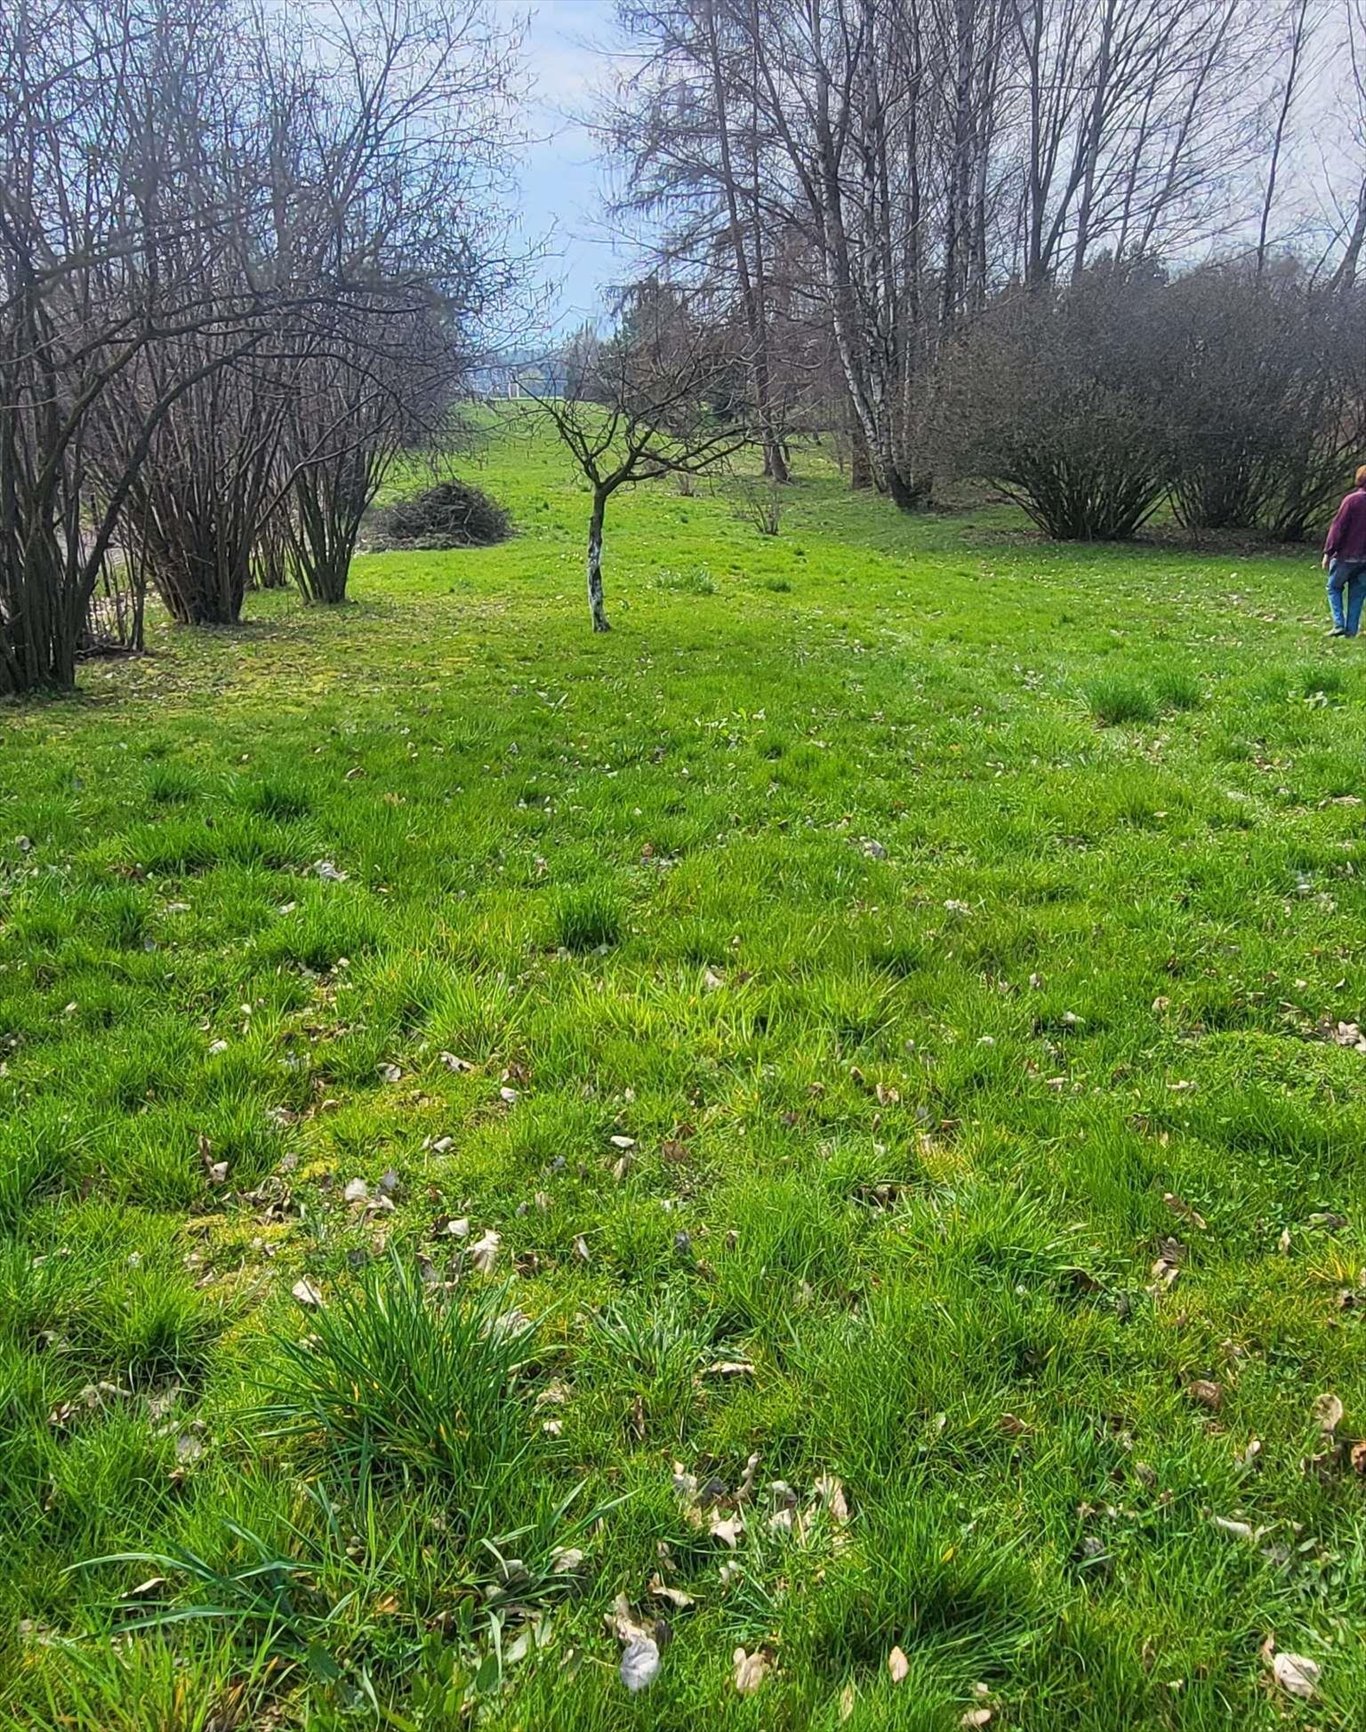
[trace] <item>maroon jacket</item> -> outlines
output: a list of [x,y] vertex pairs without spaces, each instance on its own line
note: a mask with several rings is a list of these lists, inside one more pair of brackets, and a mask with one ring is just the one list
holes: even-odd
[[1340,559],[1351,562],[1366,561],[1366,488],[1357,488],[1344,498],[1328,532],[1324,552],[1331,559]]

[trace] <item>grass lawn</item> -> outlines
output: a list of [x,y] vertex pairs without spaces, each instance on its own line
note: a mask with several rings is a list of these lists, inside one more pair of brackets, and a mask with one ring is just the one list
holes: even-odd
[[[147,659],[88,666],[79,699],[0,711],[0,1704],[4,1725],[110,1732],[352,1727],[735,1728],[1360,1728],[1366,1711],[1366,1409],[1366,1055],[1345,1025],[1366,1024],[1365,649],[1329,642],[1314,559],[1045,546],[1005,512],[908,520],[813,473],[794,487],[778,539],[761,539],[721,497],[656,488],[612,501],[607,528],[608,637],[590,635],[580,581],[586,500],[551,448],[502,442],[481,477],[523,527],[498,550],[358,558],[351,605],[330,615],[267,595],[237,631],[158,634]],[[1274,1681],[1269,1642],[1322,1668],[1309,1701]],[[659,1675],[637,1695],[618,1676],[625,1638],[635,1664]]]

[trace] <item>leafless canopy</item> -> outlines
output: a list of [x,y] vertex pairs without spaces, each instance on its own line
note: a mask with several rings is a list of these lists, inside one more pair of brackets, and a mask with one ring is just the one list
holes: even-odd
[[594,631],[608,630],[602,582],[603,526],[607,501],[622,487],[670,475],[693,476],[714,468],[771,429],[752,421],[738,382],[750,361],[742,332],[717,315],[702,296],[689,295],[657,277],[639,285],[625,301],[615,334],[604,342],[590,328],[576,334],[559,358],[555,393],[545,392],[537,400],[538,413],[548,419],[592,489],[587,566],[590,611]]
[[493,196],[501,172],[515,47],[484,0],[383,0],[363,8],[252,5],[250,0],[17,0],[0,15],[0,693],[71,683],[92,595],[113,564],[148,574],[177,618],[198,623],[234,619],[260,546],[286,547],[307,594],[338,599],[358,520],[393,441],[440,414],[462,372],[473,325],[511,278]]
[[922,503],[933,485],[942,355],[1000,298],[1020,288],[1049,295],[1080,284],[1096,269],[1246,256],[1265,277],[1297,246],[1311,275],[1351,285],[1366,235],[1366,4],[1361,0],[618,0],[622,26],[637,56],[614,90],[601,129],[621,168],[617,215],[640,220],[647,247],[675,273],[728,291],[749,335],[749,396],[767,436],[772,473],[780,429],[824,399],[824,424],[848,427],[857,464],[903,508]]

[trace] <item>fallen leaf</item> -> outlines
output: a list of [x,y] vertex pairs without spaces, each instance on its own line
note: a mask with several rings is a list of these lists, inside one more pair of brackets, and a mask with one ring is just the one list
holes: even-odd
[[888,1656],[887,1665],[893,1684],[901,1684],[909,1674],[910,1669],[909,1660],[899,1645],[893,1648]]
[[687,1609],[695,1603],[694,1598],[683,1590],[664,1583],[659,1573],[656,1572],[651,1576],[647,1591],[651,1597],[664,1600],[679,1610]]
[[856,1695],[854,1685],[851,1683],[844,1686],[839,1699],[838,1719],[841,1724],[847,1722],[852,1716],[855,1707]]
[[623,1135],[614,1135],[609,1138],[611,1146],[619,1150],[630,1150],[636,1148],[636,1139]]
[[753,1375],[755,1367],[751,1361],[718,1361],[706,1367],[704,1375],[728,1378]]
[[605,1615],[605,1622],[609,1630],[622,1642],[628,1644],[645,1638],[654,1639],[655,1625],[653,1620],[638,1620],[625,1592],[617,1593],[611,1612]]
[[1233,1537],[1246,1540],[1251,1540],[1256,1536],[1251,1525],[1245,1522],[1216,1515],[1212,1519],[1214,1525]]
[[321,860],[315,864],[315,872],[320,879],[327,882],[342,882],[346,880],[347,874],[336,867],[331,861]]
[[716,1538],[732,1550],[736,1549],[745,1525],[742,1517],[738,1515],[724,1516],[717,1514],[712,1519],[709,1528],[710,1535]]
[[440,1061],[446,1068],[455,1073],[464,1073],[471,1072],[474,1068],[472,1063],[449,1051],[442,1051],[439,1055]]
[[322,1304],[322,1295],[316,1286],[307,1279],[300,1279],[293,1286],[291,1290],[293,1297],[302,1305],[309,1307],[316,1307]]
[[817,1501],[830,1515],[835,1522],[842,1523],[848,1520],[849,1513],[842,1483],[839,1479],[832,1476],[821,1476],[814,1483],[813,1489]]
[[1212,1411],[1218,1411],[1222,1404],[1223,1394],[1222,1385],[1211,1380],[1195,1379],[1186,1386],[1185,1393],[1189,1400]]
[[1200,1230],[1204,1230],[1207,1226],[1206,1219],[1190,1205],[1174,1193],[1166,1192],[1163,1196],[1163,1202],[1172,1212]]
[[1276,1653],[1272,1665],[1273,1676],[1276,1682],[1286,1693],[1301,1699],[1309,1699],[1315,1695],[1321,1675],[1321,1668],[1318,1663],[1307,1657],[1290,1653]]
[[984,1706],[967,1710],[960,1719],[959,1724],[962,1728],[970,1729],[983,1727],[989,1724],[993,1717],[993,1710]]
[[493,1229],[488,1229],[469,1249],[470,1262],[481,1275],[491,1275],[495,1266],[502,1237]]
[[772,1666],[772,1661],[766,1650],[760,1648],[749,1654],[743,1647],[737,1647],[733,1652],[734,1680],[736,1690],[743,1695],[753,1694],[759,1689]]
[[391,1063],[383,1063],[376,1067],[382,1081],[389,1084],[397,1084],[402,1078],[402,1071],[398,1065]]
[[363,1202],[368,1198],[369,1192],[368,1184],[364,1179],[357,1177],[349,1181],[344,1188],[343,1198],[346,1203]]
[[1314,1402],[1312,1412],[1316,1423],[1325,1437],[1332,1437],[1341,1423],[1344,1415],[1343,1403],[1337,1395],[1332,1393],[1326,1393],[1319,1396]]
[[637,1693],[649,1687],[658,1676],[661,1668],[660,1650],[654,1639],[647,1636],[640,1636],[630,1642],[623,1653],[619,1669],[621,1681],[630,1692]]

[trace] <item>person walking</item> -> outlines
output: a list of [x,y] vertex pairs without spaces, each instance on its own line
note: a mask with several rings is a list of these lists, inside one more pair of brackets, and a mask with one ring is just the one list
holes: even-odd
[[1332,636],[1355,637],[1358,633],[1366,592],[1366,464],[1356,470],[1354,489],[1343,499],[1330,527],[1325,544],[1322,565],[1327,574],[1327,593],[1333,621]]

